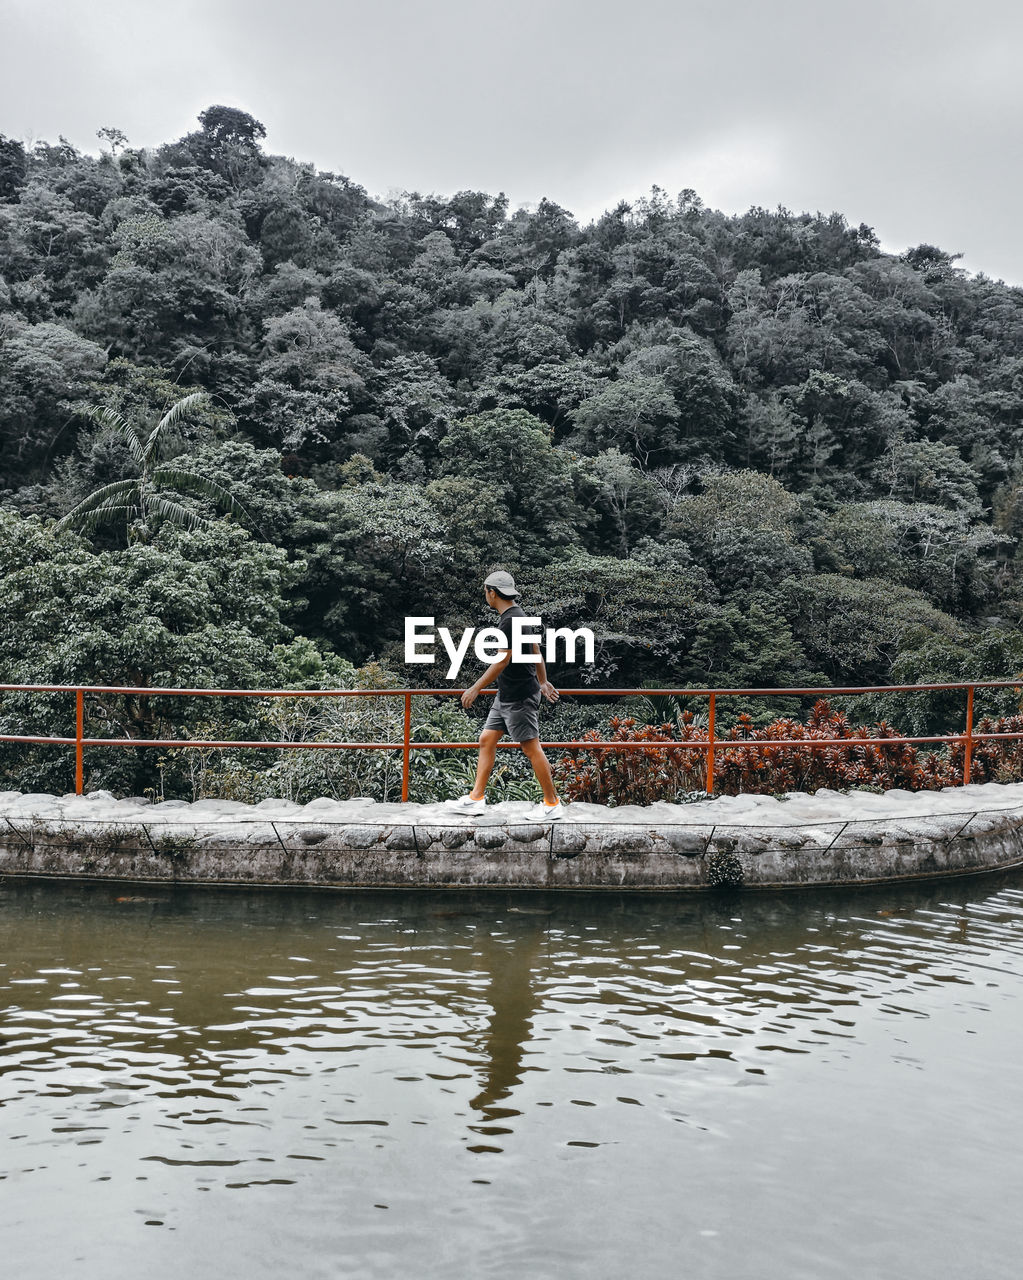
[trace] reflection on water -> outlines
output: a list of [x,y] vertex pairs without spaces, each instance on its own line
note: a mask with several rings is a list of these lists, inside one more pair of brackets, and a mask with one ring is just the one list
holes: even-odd
[[1016,1275],[1023,1112],[1021,1004],[1023,993],[1023,886],[1012,876],[914,888],[725,900],[638,896],[298,894],[0,884],[0,982],[5,1010],[0,1048],[0,1200],[7,1265],[18,1277],[179,1277],[190,1266],[221,1276],[473,1276],[923,1277]]

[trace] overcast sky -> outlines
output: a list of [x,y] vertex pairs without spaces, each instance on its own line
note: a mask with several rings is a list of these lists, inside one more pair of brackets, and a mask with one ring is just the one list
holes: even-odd
[[622,199],[636,198],[656,183],[672,194],[693,186],[708,205],[739,212],[753,204],[844,213],[851,223],[868,222],[892,251],[925,241],[964,255],[963,266],[1023,286],[1023,146],[1023,5],[1011,0],[491,0],[0,0],[0,132],[26,140],[67,138],[95,153],[99,126],[118,126],[136,146],[155,146],[192,130],[198,112],[214,103],[241,107],[266,124],[266,149],[345,173],[379,197],[398,192],[505,191],[514,206],[549,196],[585,222]]

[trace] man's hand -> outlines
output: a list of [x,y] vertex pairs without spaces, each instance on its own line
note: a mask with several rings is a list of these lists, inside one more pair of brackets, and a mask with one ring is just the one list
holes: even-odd
[[540,687],[541,693],[548,702],[553,703],[559,700],[560,695],[553,685],[548,681],[544,681]]
[[460,701],[463,708],[467,710],[473,705],[479,694],[479,689],[475,686],[471,686],[463,692],[460,697]]

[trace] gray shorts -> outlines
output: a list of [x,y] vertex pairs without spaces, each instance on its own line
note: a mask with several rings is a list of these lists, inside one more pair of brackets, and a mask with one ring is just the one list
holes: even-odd
[[512,740],[520,743],[539,737],[539,710],[541,695],[538,690],[534,695],[521,700],[506,702],[501,701],[500,694],[496,694],[482,731],[497,730],[507,734]]

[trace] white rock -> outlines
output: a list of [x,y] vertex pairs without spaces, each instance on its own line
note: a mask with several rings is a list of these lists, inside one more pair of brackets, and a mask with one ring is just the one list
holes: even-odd
[[251,811],[251,807],[241,802],[221,799],[204,799],[194,802],[191,806],[191,810],[196,813],[217,813],[221,814],[247,812]]
[[[661,801],[648,806],[630,805],[610,807],[580,802],[566,806],[565,824],[635,825],[650,828],[659,825],[705,827],[716,824],[734,835],[760,828],[776,832],[799,828],[813,845],[829,845],[844,823],[872,823],[877,830],[898,827],[922,837],[944,834],[975,811],[990,811],[990,823],[1023,808],[1023,784],[976,784],[930,792],[844,793],[823,787],[814,794],[789,793],[784,801],[765,795],[718,796],[687,805]],[[478,826],[481,817],[492,823],[523,824],[532,805],[523,801],[500,801],[488,805],[483,816],[459,819],[441,804],[378,803],[367,796],[338,801],[324,796],[305,805],[270,798],[252,806],[228,800],[167,801],[144,807],[135,797],[117,801],[109,791],[98,790],[83,796],[0,792],[0,814],[19,820],[58,821],[63,831],[72,831],[79,820],[84,831],[94,831],[98,825],[172,824],[176,833],[212,834],[253,843],[272,838],[271,822],[285,823],[289,831],[295,822],[445,826]]]

